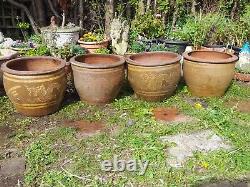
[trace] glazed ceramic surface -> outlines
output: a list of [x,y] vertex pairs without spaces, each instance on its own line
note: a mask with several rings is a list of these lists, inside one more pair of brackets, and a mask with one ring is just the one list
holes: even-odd
[[238,57],[234,55],[221,52],[213,51],[208,51],[198,51],[188,52],[184,54],[184,62],[183,66],[184,78],[188,87],[189,91],[195,96],[202,97],[221,96],[225,94],[225,92],[228,88],[234,76],[234,72],[235,64],[238,59]]
[[28,116],[42,116],[53,113],[57,111],[63,99],[66,85],[65,61],[51,57],[25,57],[23,58],[18,58],[7,62],[2,65],[4,86],[7,96],[8,96],[18,112]]
[[85,101],[89,103],[98,104],[102,104],[111,102],[118,94],[124,81],[124,76],[125,78],[124,67],[125,60],[123,57],[115,55],[86,54],[88,55],[76,56],[71,59],[71,64],[73,72],[74,81],[75,87],[81,99],[81,100]]
[[167,52],[149,52],[147,53],[143,53],[132,55],[127,58],[128,66],[128,80],[134,91],[137,96],[147,101],[160,101],[172,95],[175,91],[178,85],[181,75],[181,66],[180,64],[181,56],[175,53]]

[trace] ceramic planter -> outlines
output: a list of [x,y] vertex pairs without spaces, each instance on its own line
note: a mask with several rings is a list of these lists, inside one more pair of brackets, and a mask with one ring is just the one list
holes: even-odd
[[250,82],[250,74],[243,73],[235,72],[235,77],[234,78],[239,81],[246,82]]
[[78,39],[78,44],[79,42],[80,46],[86,49],[88,53],[95,53],[96,50],[102,48],[107,48],[109,43],[109,40],[106,40],[98,42],[87,42],[79,40]]
[[79,36],[80,29],[79,27],[67,28],[62,28],[52,29],[49,27],[45,27],[41,29],[42,36],[45,41],[48,45],[50,45],[58,47],[62,47],[68,44],[77,43]]
[[221,52],[213,51],[208,51],[195,51],[184,53],[184,62],[183,66],[184,78],[189,90],[194,96],[203,97],[223,96],[225,92],[228,88],[234,76],[234,72],[235,64],[238,59],[238,57],[234,55]]
[[180,65],[181,56],[175,53],[169,52],[148,52],[146,53],[141,53],[129,56],[127,59],[128,65],[128,79],[130,84],[138,97],[143,99],[147,101],[159,101],[164,99],[172,95],[175,91],[179,82],[181,75],[181,63]]
[[82,55],[74,57],[70,60],[73,73],[75,87],[82,101],[85,101],[89,103],[98,104],[102,104],[111,102],[118,94],[124,81],[124,66],[125,60],[122,56],[115,55],[86,54],[88,55]]
[[[12,50],[6,49],[0,49],[0,66],[5,62],[12,59],[17,57],[18,56],[18,52]],[[0,90],[3,86],[3,73],[1,69],[0,70]]]
[[4,87],[7,95],[19,113],[29,116],[42,116],[53,113],[59,108],[60,104],[63,99],[66,86],[66,82],[65,63],[63,60],[51,57],[24,57],[11,60],[7,62],[2,65]]

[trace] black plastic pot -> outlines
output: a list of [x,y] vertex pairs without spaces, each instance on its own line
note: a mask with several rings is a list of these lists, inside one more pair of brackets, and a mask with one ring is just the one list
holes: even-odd
[[172,40],[160,39],[159,41],[164,44],[165,44],[166,47],[169,48],[169,51],[175,52],[179,54],[183,54],[185,52],[186,48],[189,44],[189,42],[185,41],[176,40]]
[[146,44],[146,50],[144,51],[148,52],[151,51],[152,46],[155,44],[163,44],[168,50],[166,51],[174,52],[180,54],[184,53],[186,48],[189,44],[189,42],[183,41],[174,40],[158,39],[144,39],[139,41],[142,42],[145,44]]

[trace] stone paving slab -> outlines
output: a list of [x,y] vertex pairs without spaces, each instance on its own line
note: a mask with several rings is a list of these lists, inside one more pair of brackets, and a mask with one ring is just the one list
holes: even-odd
[[188,158],[193,156],[193,153],[198,151],[201,152],[208,152],[217,150],[222,149],[228,150],[232,148],[230,144],[229,144],[211,130],[203,130],[205,131],[201,131],[189,134],[183,133],[171,136],[164,136],[160,138],[163,142],[171,142],[177,144],[175,145],[177,146],[168,148],[167,152],[169,157],[167,161],[168,164],[173,167],[182,167],[185,162]]

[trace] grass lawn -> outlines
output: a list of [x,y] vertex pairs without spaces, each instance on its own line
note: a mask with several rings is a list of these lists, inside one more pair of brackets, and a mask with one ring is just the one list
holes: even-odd
[[[225,96],[221,98],[206,98],[198,100],[190,95],[186,86],[180,85],[175,95],[161,102],[152,103],[136,100],[128,87],[124,87],[119,98],[112,103],[104,106],[97,106],[89,105],[76,99],[72,99],[70,94],[66,95],[65,102],[61,109],[56,113],[49,116],[38,118],[30,118],[17,114],[6,96],[0,96],[0,127],[9,127],[8,137],[1,139],[1,161],[6,160],[5,150],[12,148],[18,151],[16,157],[25,157],[27,166],[24,176],[25,186],[64,186],[68,187],[85,186],[196,186],[213,181],[222,180],[250,180],[250,107],[247,112],[239,111],[234,101],[245,101],[250,106],[250,86],[241,83],[233,82]],[[207,153],[195,152],[193,157],[189,158],[182,168],[171,168],[165,160],[169,157],[167,149],[174,144],[161,142],[160,137],[184,133],[189,133],[202,130],[209,129],[230,143],[234,147],[230,150],[220,150]],[[115,155],[124,160],[134,159],[148,161],[149,165],[144,175],[141,175],[139,171],[131,172],[127,171],[121,172],[106,172],[101,169],[101,161],[106,160],[113,160]],[[192,122],[180,123],[164,123],[155,120],[151,111],[157,107],[177,107],[180,112],[196,119]],[[86,119],[91,122],[100,122],[105,125],[105,129],[90,137],[67,124]]]

